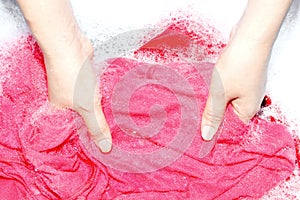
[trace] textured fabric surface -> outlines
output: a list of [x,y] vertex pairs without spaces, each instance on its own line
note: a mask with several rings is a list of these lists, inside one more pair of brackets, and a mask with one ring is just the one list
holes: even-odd
[[[124,161],[130,162],[121,164],[111,160],[110,154],[104,155],[99,152],[89,138],[82,119],[75,113],[69,110],[53,110],[47,102],[47,82],[41,52],[31,37],[22,40],[1,52],[0,59],[0,103],[1,109],[0,122],[0,195],[2,199],[164,199],[219,199],[258,198],[289,176],[294,169],[295,151],[293,140],[288,130],[281,125],[254,118],[251,124],[246,126],[236,117],[231,109],[227,111],[223,127],[212,152],[204,158],[199,158],[199,152],[203,143],[199,130],[200,118],[207,94],[207,84],[198,68],[210,71],[212,63],[176,63],[162,65],[148,64],[124,58],[109,60],[109,66],[101,78],[102,103],[105,115],[112,131],[114,147],[112,154],[118,149],[116,156],[129,155]],[[181,141],[185,144],[191,144],[182,152],[185,147],[176,142],[170,147],[173,138],[185,138],[176,130],[190,130],[191,125],[194,131],[186,136],[192,141]],[[172,151],[165,151],[161,157],[154,156],[152,160],[143,159],[153,152],[157,152],[163,148],[172,148],[177,154],[173,156]],[[128,90],[121,83],[132,80],[139,80],[142,87],[135,87],[133,83]],[[169,155],[171,157],[170,164],[163,166]],[[128,97],[130,101],[122,107],[122,101]],[[130,172],[131,167],[140,173]],[[161,106],[151,108],[155,103]],[[172,77],[165,73],[171,71]],[[197,118],[193,113],[200,114]],[[123,112],[125,107],[128,112]],[[147,127],[141,130],[141,126]]]

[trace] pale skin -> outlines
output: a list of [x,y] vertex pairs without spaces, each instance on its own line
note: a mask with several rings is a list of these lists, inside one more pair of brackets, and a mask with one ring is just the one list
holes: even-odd
[[219,58],[215,66],[210,87],[209,94],[204,112],[202,118],[201,130],[203,139],[208,140],[212,139],[219,127],[223,119],[225,111],[228,105],[231,104],[235,113],[244,123],[248,123],[251,118],[255,115],[260,108],[261,103],[265,93],[265,88],[267,77],[267,71],[268,63],[272,48],[282,23],[293,0],[249,0],[243,15],[236,26],[232,30],[229,42],[227,46]]
[[[95,89],[98,88],[96,77],[92,67],[93,48],[90,41],[81,31],[74,16],[69,0],[18,0],[19,5],[28,24],[33,34],[37,40],[44,54],[48,80],[49,100],[52,104],[60,108],[71,108],[79,113],[83,118],[88,128],[92,139],[102,152],[109,152],[112,147],[111,133],[107,124]],[[208,140],[212,139],[221,123],[227,106],[231,103],[236,113],[241,120],[246,123],[252,118],[259,109],[265,90],[268,62],[272,47],[292,0],[249,0],[245,11],[238,24],[233,30],[228,44],[216,64],[212,78],[208,100],[202,118],[201,130],[203,139]],[[74,100],[75,86],[79,82],[82,87],[76,88],[76,93],[81,93],[80,97]],[[80,71],[81,79],[77,80]],[[84,64],[85,70],[80,70]]]
[[[18,3],[29,26],[33,34],[37,40],[44,54],[48,83],[48,87],[49,101],[54,105],[60,108],[71,108],[79,113],[83,118],[89,130],[90,135],[93,140],[100,148],[102,152],[108,152],[111,150],[112,142],[110,131],[105,119],[102,109],[96,94],[95,89],[98,88],[97,84],[96,75],[93,70],[92,66],[93,48],[91,43],[81,31],[73,14],[72,8],[69,0],[18,0]],[[79,95],[74,95],[76,89],[76,94],[80,94],[80,98],[73,99]],[[82,72],[82,66],[85,66],[85,70]],[[74,87],[77,83],[81,87]],[[77,77],[81,77],[80,81]]]

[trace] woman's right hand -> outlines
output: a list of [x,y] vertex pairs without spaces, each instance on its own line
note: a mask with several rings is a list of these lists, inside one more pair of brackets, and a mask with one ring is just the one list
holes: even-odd
[[202,118],[201,130],[203,139],[207,140],[211,140],[217,131],[223,119],[226,108],[229,103],[233,106],[234,111],[241,120],[246,123],[254,116],[260,107],[264,94],[267,75],[267,67],[273,44],[276,38],[286,14],[291,4],[292,0],[248,0],[247,6],[238,24],[232,31],[227,47],[225,48],[216,64],[212,76],[209,94],[204,112]]
[[223,52],[216,64],[213,72],[210,87],[209,94],[202,119],[202,137],[206,140],[211,140],[215,134],[222,121],[228,104],[231,104],[236,115],[246,124],[258,111],[265,93],[265,88],[267,77],[267,69],[268,61],[272,46],[268,44],[261,43],[253,40],[241,40],[233,37]]

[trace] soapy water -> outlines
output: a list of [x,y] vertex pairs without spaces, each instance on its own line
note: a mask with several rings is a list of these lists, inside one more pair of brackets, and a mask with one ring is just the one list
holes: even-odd
[[[203,21],[202,23],[198,23],[191,21],[174,18],[166,24],[168,25],[167,29],[137,49],[129,49],[130,45],[126,46],[127,49],[119,48],[117,52],[110,54],[107,52],[109,45],[116,44],[116,41],[127,41],[134,36],[147,31],[152,35],[150,30],[135,30],[114,36],[109,40],[95,47],[96,51],[95,56],[96,70],[98,74],[102,75],[107,66],[111,65],[111,62],[106,63],[108,58],[116,58],[122,56],[132,57],[142,63],[127,73],[114,88],[111,101],[113,113],[120,113],[115,115],[114,119],[118,125],[124,132],[132,137],[138,137],[142,140],[146,138],[151,138],[156,136],[165,125],[167,117],[163,107],[159,105],[152,105],[149,111],[150,118],[150,122],[143,126],[136,126],[132,119],[127,117],[130,113],[129,106],[131,99],[136,91],[145,86],[153,84],[169,89],[179,100],[181,115],[178,122],[180,126],[175,136],[173,136],[172,141],[164,147],[149,153],[135,153],[122,149],[115,145],[110,153],[102,155],[97,158],[102,162],[111,167],[122,171],[134,173],[142,173],[155,171],[168,166],[184,154],[191,144],[196,135],[199,131],[199,125],[200,107],[196,99],[196,95],[189,83],[179,74],[171,68],[163,65],[169,63],[192,63],[190,67],[187,64],[183,65],[187,68],[194,68],[199,73],[206,83],[206,88],[208,88],[212,71],[211,65],[196,64],[195,62],[212,62],[220,53],[225,46],[218,31]],[[200,149],[199,156],[204,157],[209,154],[213,147],[219,134],[217,134],[211,142],[204,141]],[[81,98],[81,73],[79,73],[73,100],[75,102]],[[181,93],[194,94],[187,96],[180,96],[176,95]],[[151,161],[154,165],[140,165],[147,162]],[[222,88],[221,80],[219,79],[220,88]],[[83,73],[85,69],[85,64],[82,68]],[[95,152],[95,149],[91,149],[90,152]],[[149,38],[143,38],[146,42]],[[96,88],[93,91],[99,92]],[[105,85],[108,83],[103,83],[100,85]],[[101,95],[109,98],[104,94]],[[140,102],[144,104],[147,102]]]
[[[299,98],[293,91],[287,89],[287,84],[296,85],[295,83],[291,84],[290,80],[297,81],[297,73],[291,73],[286,69],[286,65],[291,68],[294,67],[291,71],[296,71],[295,66],[298,62],[296,56],[292,57],[292,55],[287,56],[287,58],[283,59],[282,52],[282,47],[289,45],[296,49],[299,44],[298,40],[286,39],[292,35],[294,39],[299,31],[299,22],[297,25],[295,18],[299,16],[295,15],[293,19],[287,18],[287,22],[284,26],[287,30],[279,35],[279,38],[275,46],[270,64],[270,80],[268,86],[268,92],[274,102],[271,107],[263,108],[263,113],[266,117],[271,115],[280,120],[287,125],[288,124],[296,137],[299,133],[299,125],[298,120],[300,120],[298,109],[299,104],[297,103]],[[132,31],[127,32],[129,37],[122,37],[127,38],[127,42],[123,39],[115,40],[119,35],[112,40],[123,42],[124,42],[122,46],[119,42],[116,43],[120,44],[108,48],[105,44],[102,49],[108,50],[106,58],[111,57],[116,57],[116,55],[126,55],[138,59],[143,59],[143,56],[134,54],[134,52],[130,55],[129,51],[136,49],[136,47],[141,45],[141,40],[147,41],[147,39],[160,34],[161,27],[165,28],[168,24],[164,24],[163,26],[145,29],[145,28],[136,31]],[[280,191],[278,195],[286,195],[287,198],[292,196],[297,197],[297,193],[294,193],[299,187],[297,183],[298,177],[298,171],[295,171],[295,175],[289,180],[282,185],[270,192],[270,198],[275,195]],[[94,39],[96,50],[98,50],[97,46],[102,46],[103,42],[95,37]],[[98,26],[88,27],[86,31],[90,28],[93,30],[91,34],[97,35],[97,33],[93,33]],[[218,53],[213,57],[209,58],[209,61],[216,61]],[[185,52],[179,52],[182,54],[176,58],[182,59]],[[277,80],[284,78],[285,84]],[[290,28],[287,26],[292,24],[296,27]],[[123,31],[125,29],[121,29],[114,32]],[[125,47],[120,52],[120,47]],[[155,59],[149,59],[155,63]],[[89,22],[84,24],[88,26]],[[287,51],[285,55],[291,52]],[[103,35],[104,38],[109,36]],[[294,75],[293,79],[290,75]],[[282,95],[284,91],[286,95]],[[277,65],[284,65],[284,67],[280,66]],[[287,50],[290,48],[283,48]],[[162,59],[157,60],[161,62]],[[294,97],[292,98],[285,98],[287,97]],[[109,41],[108,44],[112,44]],[[285,118],[281,117],[285,115]]]
[[[27,199],[23,195],[32,197],[32,192],[37,199],[51,199],[60,198],[65,199],[78,196],[99,199],[99,195],[105,199],[142,199],[160,199],[167,197],[174,199],[211,199],[215,197],[221,199],[232,199],[245,196],[258,197],[288,177],[295,167],[294,158],[295,153],[294,144],[290,134],[284,126],[255,118],[251,127],[244,125],[236,116],[231,109],[226,115],[224,129],[216,146],[212,153],[202,159],[197,156],[201,142],[200,134],[196,134],[196,138],[187,152],[171,165],[157,171],[145,173],[127,173],[108,167],[99,161],[104,160],[98,155],[103,156],[95,146],[88,135],[82,120],[77,114],[68,110],[54,110],[48,105],[45,71],[42,60],[41,52],[32,37],[25,37],[14,43],[10,44],[7,54],[0,59],[5,79],[1,101],[2,112],[1,137],[1,175],[8,179],[1,179],[1,189],[0,194],[9,199],[16,199],[16,194],[21,195],[19,199]],[[122,107],[117,106],[121,111],[113,112],[110,105],[115,86],[129,72],[142,63],[126,58],[113,59],[103,75],[101,85],[108,88],[102,99],[104,112],[113,134],[114,144],[123,149],[133,152],[146,154],[148,149],[152,154],[153,147],[162,148],[176,132],[180,119],[179,102],[174,95],[174,91],[155,85],[148,85],[136,91],[132,97],[130,108],[130,117],[141,125],[149,119],[148,110],[157,103],[165,107],[168,117],[160,138],[141,138],[129,137],[115,122],[116,115],[123,115]],[[182,75],[195,89],[200,106],[203,109],[207,92],[205,83],[190,63],[172,63],[167,65]],[[178,90],[176,94],[183,96],[193,96],[193,91],[182,91]],[[148,165],[153,166],[152,160],[145,160],[140,166]],[[149,75],[143,78],[153,81],[151,69]],[[138,162],[142,160],[134,158],[131,162]],[[11,193],[14,188],[19,191]]]

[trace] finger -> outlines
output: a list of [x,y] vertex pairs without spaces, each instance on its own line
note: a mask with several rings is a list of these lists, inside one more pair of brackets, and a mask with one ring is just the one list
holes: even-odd
[[223,119],[227,104],[227,102],[225,98],[225,94],[222,82],[220,78],[216,69],[215,69],[213,73],[208,97],[204,111],[202,117],[201,130],[203,139],[208,141],[212,139],[216,133]]
[[110,130],[106,121],[103,113],[100,104],[96,104],[95,107],[94,112],[86,111],[83,110],[79,112],[83,118],[88,129],[91,137],[92,139],[95,143],[100,149],[103,153],[107,153],[111,151],[112,145],[112,140]]
[[112,146],[112,140],[109,128],[106,121],[101,107],[99,93],[97,88],[99,88],[97,83],[97,79],[95,74],[93,70],[91,62],[88,59],[84,64],[79,73],[76,82],[74,93],[74,102],[73,106],[74,110],[78,112],[82,116],[89,131],[90,135],[92,139],[102,152],[106,153],[110,151]]

